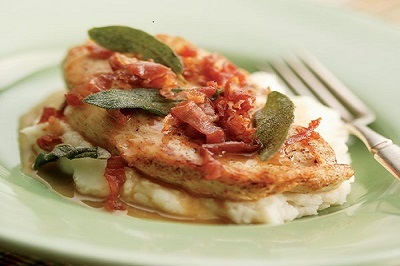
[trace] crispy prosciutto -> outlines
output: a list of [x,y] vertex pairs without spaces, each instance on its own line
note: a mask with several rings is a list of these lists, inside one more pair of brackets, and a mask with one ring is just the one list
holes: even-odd
[[171,109],[171,114],[175,117],[179,118],[182,121],[188,124],[198,131],[206,136],[206,143],[219,143],[224,142],[225,134],[222,128],[215,125],[212,116],[207,114],[207,113],[192,101],[188,101],[185,103],[177,106]]
[[54,149],[55,146],[62,143],[62,138],[61,140],[60,136],[49,134],[47,134],[43,136],[39,138],[38,138],[36,142],[39,147],[43,150],[49,152]]
[[125,210],[124,204],[120,201],[119,197],[121,188],[125,181],[125,169],[126,165],[124,160],[118,156],[111,156],[107,161],[107,165],[105,169],[105,173],[104,175],[109,185],[110,193],[106,202],[105,207],[108,210]]

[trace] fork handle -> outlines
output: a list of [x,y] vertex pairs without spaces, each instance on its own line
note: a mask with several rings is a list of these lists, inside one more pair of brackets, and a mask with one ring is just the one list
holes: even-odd
[[400,181],[400,147],[394,144],[391,139],[386,138],[368,127],[364,125],[356,125],[352,125],[354,130],[354,134],[358,136],[365,144],[372,154],[374,154],[374,158]]

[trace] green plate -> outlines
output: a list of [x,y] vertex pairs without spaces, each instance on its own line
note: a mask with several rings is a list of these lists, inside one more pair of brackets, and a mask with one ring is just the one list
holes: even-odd
[[19,252],[62,261],[99,264],[176,265],[340,265],[351,264],[392,265],[400,263],[400,183],[379,166],[358,140],[351,138],[350,149],[356,173],[356,182],[345,206],[328,209],[317,216],[301,219],[279,226],[256,225],[250,226],[197,225],[137,219],[93,210],[68,201],[33,179],[20,173],[17,134],[18,117],[50,93],[64,86],[59,65],[67,48],[85,40],[87,29],[97,26],[122,24],[136,27],[154,33],[162,32],[184,36],[202,46],[224,53],[240,65],[253,71],[268,60],[293,49],[304,48],[310,51],[332,70],[377,112],[378,121],[372,126],[400,143],[399,103],[400,35],[398,29],[367,17],[302,1],[139,1],[69,1],[14,1],[0,4],[0,31],[2,35],[0,60],[0,245]]

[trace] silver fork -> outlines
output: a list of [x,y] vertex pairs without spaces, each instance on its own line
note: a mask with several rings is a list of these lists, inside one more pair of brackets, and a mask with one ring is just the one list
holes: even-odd
[[374,131],[367,126],[375,120],[375,115],[368,107],[313,56],[307,52],[303,51],[298,55],[291,55],[276,62],[268,62],[272,68],[288,86],[289,89],[296,95],[307,95],[315,98],[325,105],[334,109],[339,112],[343,121],[349,125],[350,132],[361,139],[378,162],[382,165],[400,181],[400,147],[396,145],[389,139]]

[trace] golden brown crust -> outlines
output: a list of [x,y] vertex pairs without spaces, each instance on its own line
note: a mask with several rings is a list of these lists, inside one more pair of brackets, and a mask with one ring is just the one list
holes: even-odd
[[68,108],[67,113],[67,122],[93,144],[101,146],[114,153],[122,156],[131,165],[151,177],[170,184],[176,185],[196,194],[224,199],[239,200],[253,200],[277,193],[292,192],[307,193],[333,189],[353,175],[353,171],[349,165],[335,164],[335,157],[332,149],[322,138],[314,139],[308,143],[297,142],[285,148],[286,153],[278,153],[274,158],[267,162],[261,162],[256,157],[239,159],[235,156],[231,159],[224,157],[219,159],[223,166],[225,171],[221,177],[215,180],[205,180],[201,167],[202,159],[195,144],[189,142],[181,136],[167,137],[162,134],[160,128],[160,119],[140,112],[131,118],[125,126],[121,127],[108,115],[106,110],[93,106],[85,105],[78,108]]

